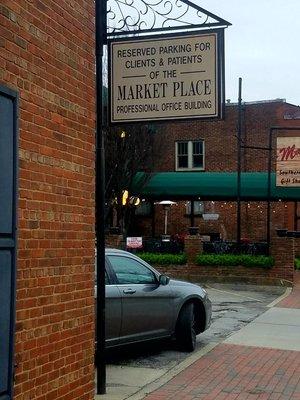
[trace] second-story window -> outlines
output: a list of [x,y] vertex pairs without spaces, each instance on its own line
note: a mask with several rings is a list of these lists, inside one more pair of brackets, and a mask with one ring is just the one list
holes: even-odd
[[204,170],[204,140],[193,140],[191,141],[179,141],[175,143],[175,150],[176,158],[175,162],[176,168],[175,166],[176,171],[193,170]]

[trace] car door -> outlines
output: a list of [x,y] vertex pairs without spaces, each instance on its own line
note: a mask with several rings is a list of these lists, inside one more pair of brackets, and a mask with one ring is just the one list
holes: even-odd
[[120,339],[120,343],[125,343],[170,335],[173,317],[172,296],[172,292],[169,285],[159,285],[157,276],[151,269],[141,262],[129,255],[107,255],[117,279],[117,285],[122,298],[122,321]]
[[106,260],[105,283],[105,290],[106,302],[105,319],[106,323],[105,324],[106,346],[108,347],[117,345],[119,342],[120,333],[121,329],[122,309],[122,302],[120,290],[116,284],[115,277],[112,273],[109,264]]

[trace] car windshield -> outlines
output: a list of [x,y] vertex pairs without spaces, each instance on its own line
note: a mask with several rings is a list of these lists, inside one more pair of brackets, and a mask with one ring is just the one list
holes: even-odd
[[151,284],[156,283],[156,278],[153,272],[145,266],[136,260],[129,257],[110,255],[108,257],[111,264],[115,273],[120,284]]

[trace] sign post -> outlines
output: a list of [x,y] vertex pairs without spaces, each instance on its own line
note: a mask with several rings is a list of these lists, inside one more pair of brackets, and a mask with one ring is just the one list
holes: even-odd
[[[232,24],[189,0],[171,1],[159,0],[155,1],[145,0],[124,1],[120,0],[95,0],[95,20],[96,30],[95,41],[96,63],[96,110],[97,118],[96,141],[96,223],[97,269],[97,341],[96,352],[97,374],[97,394],[106,393],[105,344],[105,236],[104,228],[105,180],[104,132],[107,127],[102,89],[105,84],[103,77],[103,48],[109,42],[109,75],[110,84],[108,89],[111,108],[109,121],[113,124],[156,121],[179,120],[195,118],[222,118],[224,114],[225,95],[224,90],[224,29]],[[191,33],[177,34],[184,31]],[[145,33],[152,35],[145,38]]]

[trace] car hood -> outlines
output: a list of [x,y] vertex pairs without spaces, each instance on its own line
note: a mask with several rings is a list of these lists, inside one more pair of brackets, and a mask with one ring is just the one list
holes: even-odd
[[181,287],[180,288],[192,293],[200,295],[201,297],[205,297],[207,294],[207,292],[199,285],[194,284],[189,282],[179,280],[171,279],[170,278],[169,285],[174,289]]
[[190,286],[198,288],[199,288],[201,287],[197,285],[189,282],[179,280],[175,279],[170,279],[169,283],[170,285],[183,286]]

